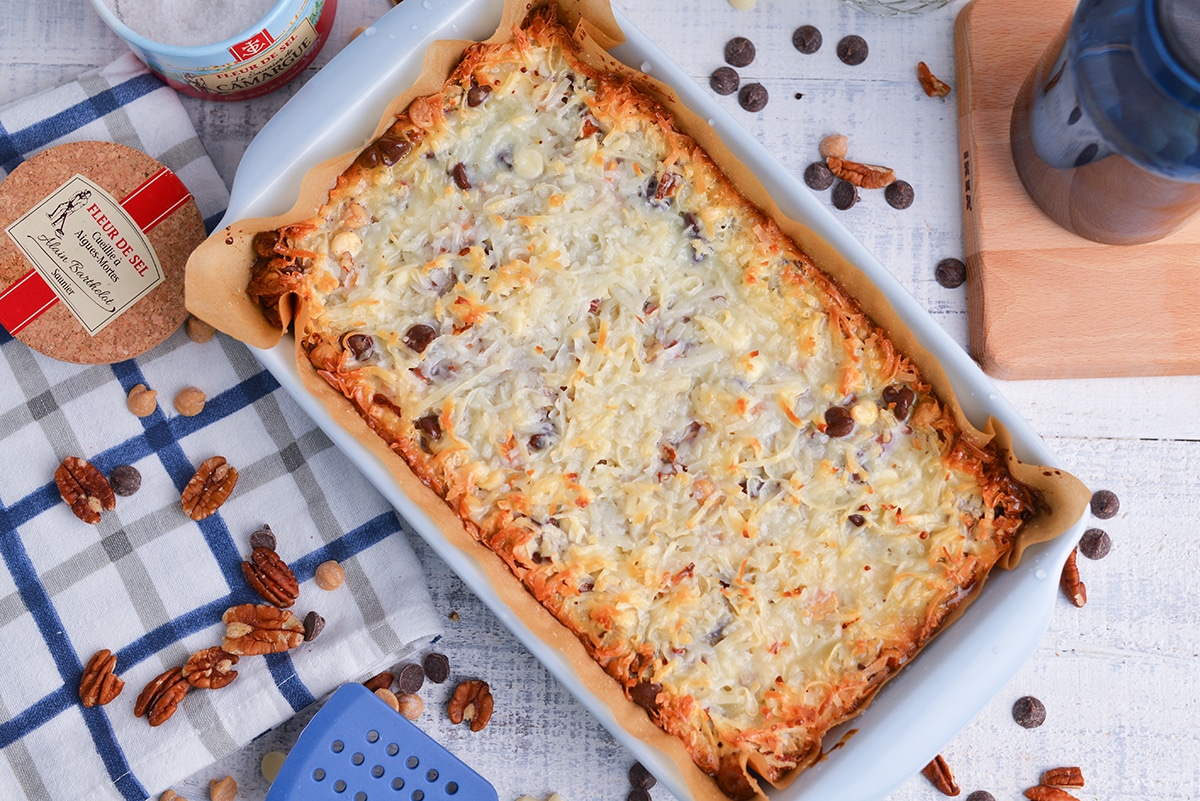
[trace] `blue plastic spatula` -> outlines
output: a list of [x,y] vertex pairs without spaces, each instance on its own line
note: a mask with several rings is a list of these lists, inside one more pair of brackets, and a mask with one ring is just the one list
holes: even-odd
[[305,727],[269,790],[265,801],[385,801],[498,801],[497,792],[485,779],[360,684],[347,684],[338,689]]

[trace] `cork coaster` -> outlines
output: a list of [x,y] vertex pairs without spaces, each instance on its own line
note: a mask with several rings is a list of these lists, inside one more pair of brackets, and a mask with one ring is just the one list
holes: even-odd
[[43,152],[23,162],[0,186],[0,269],[0,322],[20,341],[53,358],[76,363],[111,363],[135,357],[163,341],[185,321],[184,276],[187,257],[206,235],[200,211],[182,183],[158,161],[134,149],[108,142],[93,141],[65,144]]

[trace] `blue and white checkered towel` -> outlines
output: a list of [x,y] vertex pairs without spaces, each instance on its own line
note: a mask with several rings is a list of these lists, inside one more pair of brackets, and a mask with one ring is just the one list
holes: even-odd
[[[0,329],[0,701],[0,799],[141,801],[233,751],[340,685],[397,663],[441,632],[419,564],[393,511],[240,344],[221,335],[201,345],[180,332],[138,359],[110,365],[71,365],[39,355]],[[206,220],[218,218],[227,196],[177,97],[130,56],[59,88],[0,110],[0,176],[45,146],[76,139],[106,139],[134,146],[171,167],[192,191]],[[134,701],[147,682],[198,650],[221,643],[221,614],[231,606],[258,600],[243,578],[239,563],[250,554],[248,536],[265,522],[276,532],[279,553],[302,581],[297,616],[314,609],[328,621],[319,637],[286,654],[241,658],[238,679],[221,690],[191,690],[173,717],[156,729],[133,714]],[[60,498],[52,476],[63,458],[72,455],[88,459],[107,475],[118,465],[131,464],[142,474],[142,486],[94,526],[78,520]],[[241,474],[234,493],[218,513],[196,524],[183,513],[179,495],[197,465],[210,456],[223,455]],[[81,707],[78,688],[85,663],[100,648],[114,651],[125,691],[106,707]],[[126,409],[126,392],[140,382],[158,391],[159,409],[140,419]],[[200,415],[185,418],[172,409],[173,396],[188,385],[202,389],[209,399]],[[343,564],[347,580],[339,590],[323,591],[312,581],[317,565],[332,558]]]

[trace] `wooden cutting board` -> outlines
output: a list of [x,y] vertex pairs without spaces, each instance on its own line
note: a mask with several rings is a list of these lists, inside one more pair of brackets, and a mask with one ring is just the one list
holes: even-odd
[[956,21],[957,84],[964,198],[964,235],[968,269],[970,348],[989,375],[1007,379],[1200,374],[1200,214],[1167,238],[1140,246],[1099,245],[1060,228],[1028,198],[1015,171],[1010,154],[1009,125],[1013,104],[1022,81],[1073,10],[1074,0],[975,0],[963,9]]

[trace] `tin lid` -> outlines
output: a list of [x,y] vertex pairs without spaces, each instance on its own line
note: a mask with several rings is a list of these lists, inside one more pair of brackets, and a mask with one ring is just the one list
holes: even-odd
[[48,356],[75,363],[112,363],[134,357],[162,342],[185,321],[184,272],[188,255],[206,237],[201,215],[185,186],[170,170],[151,157],[123,145],[96,141],[63,144],[23,161],[0,186],[0,323],[16,338]]

